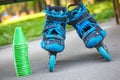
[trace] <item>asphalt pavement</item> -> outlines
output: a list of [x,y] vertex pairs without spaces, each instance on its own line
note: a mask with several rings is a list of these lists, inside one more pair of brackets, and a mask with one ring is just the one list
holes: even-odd
[[112,57],[112,61],[108,62],[102,58],[100,54],[95,50],[97,49],[90,49],[86,48],[82,41],[78,36],[74,30],[67,32],[67,34],[65,44],[65,50],[57,55],[57,62],[54,73],[53,71],[51,74],[48,69],[48,52],[44,50],[40,47],[40,41],[42,40],[36,40],[28,43],[29,45],[29,54],[32,71],[32,75],[27,76],[23,77],[17,77],[15,71],[13,59],[13,55],[12,48],[11,46],[2,48],[0,48],[0,80],[120,80],[120,25],[116,25],[115,20],[113,19],[108,22],[101,24],[101,25],[107,32],[107,36],[104,42],[108,47],[109,49],[109,51]]

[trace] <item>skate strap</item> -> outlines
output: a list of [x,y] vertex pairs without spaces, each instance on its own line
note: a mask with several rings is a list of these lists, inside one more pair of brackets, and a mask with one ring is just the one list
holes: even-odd
[[60,40],[64,40],[64,38],[60,36],[56,35],[46,35],[46,39],[55,39]]
[[82,37],[83,40],[90,34],[94,31],[95,31],[95,28],[92,28],[88,31],[90,32],[85,32],[83,36]]
[[46,42],[45,46],[47,46],[49,43],[49,45],[52,44],[57,43],[63,46],[64,46],[64,42],[60,40],[54,40],[48,39],[50,40],[46,40]]
[[[55,29],[59,26],[55,25],[49,25],[45,27],[43,31],[43,33],[51,29],[57,30]],[[63,28],[65,27],[61,27],[59,33],[57,34],[64,34],[65,29]]]
[[100,35],[104,38],[103,34],[101,32],[102,29],[100,27],[96,27],[96,29]]
[[[60,36],[56,35],[44,35],[44,39],[48,44],[52,44],[57,43],[61,45],[64,45],[63,40],[64,42],[64,38]],[[46,45],[47,45],[47,44],[46,43]]]
[[[90,33],[85,33],[83,37],[81,38],[86,42],[88,42],[89,41],[91,37],[96,37],[94,36],[101,35],[104,39],[104,37],[101,33],[100,31],[103,30],[99,27],[97,27],[92,29],[88,32]],[[96,32],[97,31],[99,32]],[[88,37],[88,35],[89,35],[89,36]]]
[[88,12],[85,12],[84,14],[77,19],[75,20],[69,21],[68,24],[72,25],[79,24],[83,21],[90,18],[95,16],[95,14],[93,15],[89,15]]
[[58,27],[54,25],[50,26],[46,26],[43,31],[44,32],[45,32],[50,29]]
[[65,23],[67,19],[68,18],[63,17],[65,18],[55,17],[51,16],[47,16],[47,18],[49,21],[53,21],[64,22]]
[[90,19],[96,15],[97,14],[93,14],[93,15],[88,16],[77,23],[79,24],[85,20]]

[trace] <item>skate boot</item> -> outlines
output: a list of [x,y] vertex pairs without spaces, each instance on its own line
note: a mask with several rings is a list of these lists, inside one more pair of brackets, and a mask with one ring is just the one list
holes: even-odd
[[[93,17],[95,16],[91,15],[90,14],[88,10],[84,4],[80,1],[76,8],[71,11],[67,12],[69,13],[69,19],[68,24],[73,26],[76,30],[79,36],[83,41],[84,42],[86,47],[89,48],[97,47],[96,48],[101,54],[101,50],[102,50],[103,55],[104,54],[107,54],[107,57],[102,55],[104,57],[108,60],[110,60],[110,56],[107,51],[104,47],[103,43],[102,42],[103,40],[106,36],[106,31],[102,29]],[[104,49],[98,49],[101,47]],[[68,7],[72,6],[74,5],[71,5]]]
[[41,47],[46,50],[50,53],[49,60],[49,69],[51,73],[54,69],[54,67],[56,60],[56,53],[61,52],[64,50],[65,44],[64,46],[64,41],[66,37],[66,31],[65,27],[67,23],[67,13],[66,8],[62,7],[54,6],[47,6],[45,11],[46,15],[46,21],[44,26],[43,35],[43,39],[41,43]]

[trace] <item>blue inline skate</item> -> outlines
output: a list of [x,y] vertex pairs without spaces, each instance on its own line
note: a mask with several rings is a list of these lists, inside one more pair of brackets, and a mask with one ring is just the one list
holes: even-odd
[[56,60],[56,54],[63,51],[65,46],[64,43],[64,41],[66,37],[66,31],[65,27],[67,23],[67,13],[66,8],[57,6],[47,6],[45,11],[46,15],[46,20],[43,31],[43,39],[41,43],[41,47],[46,50],[50,53],[49,60],[49,65],[48,63],[49,71],[52,72],[53,72],[55,66]]
[[[103,44],[103,40],[106,36],[106,31],[102,29],[93,17],[94,17],[94,15],[90,15],[89,11],[84,4],[80,1],[76,8],[75,8],[71,11],[67,12],[69,13],[69,19],[68,24],[73,26],[76,30],[78,34],[85,44],[85,45],[87,48],[91,48],[95,47],[102,56],[108,61],[112,60],[111,59],[111,57],[106,46]],[[74,6],[74,4],[72,4],[68,7]]]

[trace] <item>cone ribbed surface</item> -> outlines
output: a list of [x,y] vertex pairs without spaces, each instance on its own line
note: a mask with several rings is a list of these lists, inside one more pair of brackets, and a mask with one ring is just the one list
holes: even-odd
[[28,45],[25,38],[24,33],[22,31],[21,27],[16,27],[14,35],[13,44],[14,58],[14,62],[17,76],[26,76],[32,74],[31,67],[30,68],[30,63],[28,53]]

